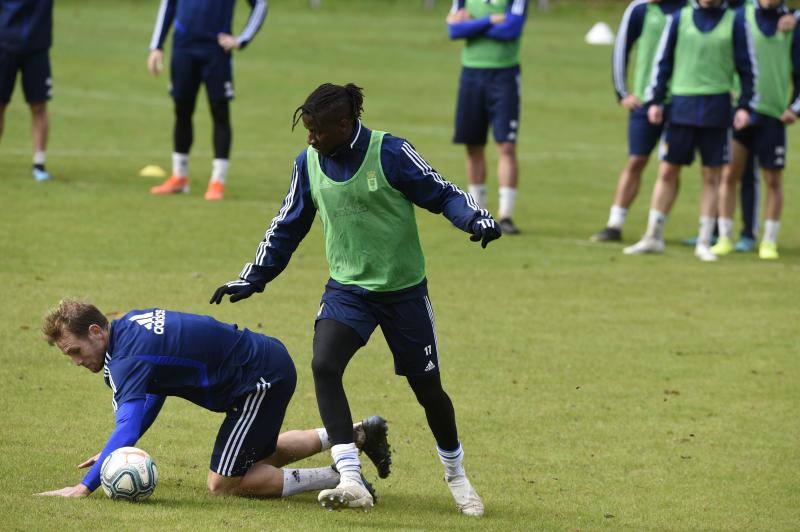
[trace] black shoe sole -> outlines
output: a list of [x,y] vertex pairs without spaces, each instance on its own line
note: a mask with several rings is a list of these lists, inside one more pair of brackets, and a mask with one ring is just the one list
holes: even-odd
[[377,469],[379,478],[383,479],[388,477],[390,473],[391,457],[391,448],[387,440],[388,432],[388,426],[385,419],[379,416],[372,416],[362,421],[362,426],[365,433],[365,441],[361,449],[369,458]]

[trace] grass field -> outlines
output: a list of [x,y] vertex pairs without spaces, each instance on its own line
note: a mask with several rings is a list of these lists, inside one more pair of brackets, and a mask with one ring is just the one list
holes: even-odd
[[[686,171],[681,196],[667,227],[668,250],[662,257],[625,257],[619,245],[592,245],[586,238],[604,224],[614,184],[625,155],[625,116],[614,100],[610,79],[610,49],[583,45],[583,35],[597,19],[616,25],[625,3],[559,3],[546,14],[531,13],[523,44],[523,113],[520,146],[522,184],[517,219],[524,233],[481,250],[439,216],[417,213],[440,336],[444,383],[455,403],[468,472],[488,507],[483,520],[470,520],[455,513],[423,414],[403,380],[393,376],[391,358],[379,333],[351,364],[345,380],[355,418],[379,412],[390,420],[395,462],[391,478],[376,483],[382,500],[370,513],[329,513],[319,509],[312,494],[272,501],[214,498],[204,488],[208,459],[220,417],[173,398],[139,445],[155,456],[161,476],[155,495],[144,505],[115,504],[99,493],[86,500],[38,499],[31,494],[78,483],[82,475],[74,466],[98,450],[113,427],[109,392],[99,376],[75,368],[39,338],[40,317],[63,296],[85,296],[109,313],[150,306],[204,313],[282,338],[295,358],[300,380],[284,426],[303,429],[320,425],[309,367],[313,321],[327,272],[318,222],[283,273],[264,293],[241,303],[209,307],[207,301],[216,286],[233,278],[249,259],[288,188],[293,157],[304,147],[304,132],[290,130],[292,112],[318,83],[355,81],[366,89],[364,123],[407,138],[444,175],[465,187],[462,150],[449,143],[458,70],[458,45],[447,41],[443,22],[448,2],[427,13],[413,0],[325,1],[323,10],[310,11],[304,1],[274,0],[264,27],[248,50],[236,55],[237,97],[233,106],[234,144],[228,194],[223,202],[209,205],[201,199],[212,158],[208,113],[202,100],[196,114],[191,195],[156,199],[146,194],[153,181],[136,176],[144,164],[170,165],[172,115],[164,77],[154,80],[144,69],[157,1],[57,0],[55,15],[54,77],[49,164],[55,180],[39,185],[30,178],[29,118],[18,88],[8,112],[0,152],[0,281],[4,299],[0,311],[0,529],[246,529],[563,530],[613,528],[640,530],[788,530],[800,528],[800,335],[800,191],[795,131],[791,132],[780,262],[764,264],[753,255],[731,257],[714,264],[702,264],[677,242],[697,229],[698,167]],[[629,243],[643,230],[654,174],[652,166],[625,231]],[[245,24],[246,2],[239,2],[236,28]],[[329,463],[329,455],[307,461],[315,467]]]

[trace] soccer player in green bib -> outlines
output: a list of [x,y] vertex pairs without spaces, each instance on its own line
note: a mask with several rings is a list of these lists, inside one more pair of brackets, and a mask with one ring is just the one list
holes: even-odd
[[695,256],[704,261],[714,261],[717,257],[709,250],[716,219],[717,191],[723,166],[729,161],[729,131],[732,113],[731,94],[734,87],[734,76],[737,71],[741,81],[741,90],[733,123],[734,129],[741,129],[748,124],[753,93],[753,75],[743,10],[729,10],[727,3],[721,0],[697,0],[675,13],[665,29],[652,78],[654,82],[645,90],[648,103],[648,117],[652,123],[659,124],[665,120],[663,105],[670,85],[672,101],[667,121],[659,175],[653,192],[647,230],[643,238],[635,244],[624,249],[625,254],[660,253],[664,247],[663,229],[668,215],[677,196],[681,167],[692,163],[696,149],[701,154],[703,185],[700,207],[700,224]]
[[469,183],[469,191],[481,207],[486,207],[486,170],[485,149],[488,127],[491,126],[498,151],[499,221],[504,234],[517,234],[519,230],[512,220],[518,183],[518,164],[516,148],[520,115],[520,40],[528,9],[528,0],[454,0],[447,20],[450,39],[466,39],[461,56],[462,67],[456,111],[454,143],[466,145],[467,172]]
[[[719,194],[719,240],[711,251],[721,257],[734,251],[733,234],[733,216],[736,204],[737,184],[741,178],[745,161],[750,153],[755,153],[767,188],[766,213],[763,236],[759,248],[759,258],[770,260],[778,259],[777,242],[783,198],[782,189],[782,177],[786,156],[786,139],[785,126],[794,123],[800,113],[800,27],[796,25],[792,33],[779,30],[779,21],[784,12],[784,2],[780,0],[758,0],[745,6],[745,18],[753,52],[752,58],[756,72],[751,121],[747,127],[734,132],[731,164],[727,166],[722,178]],[[794,86],[790,101],[790,84]]]
[[[618,180],[606,227],[591,237],[594,242],[613,242],[622,240],[622,229],[629,209],[639,192],[642,173],[648,162],[651,154],[662,134],[663,124],[651,124],[647,117],[647,110],[643,104],[645,100],[644,92],[650,80],[654,60],[661,37],[669,16],[686,5],[686,0],[633,0],[625,11],[617,33],[613,52],[612,77],[619,105],[629,111],[628,134],[628,160]],[[627,81],[628,59],[634,45],[636,49],[633,75],[633,88],[629,91]]]
[[219,287],[210,301],[218,304],[227,293],[233,303],[260,291],[285,268],[292,254],[307,233],[318,213],[322,222],[330,274],[315,323],[312,367],[320,415],[332,444],[331,452],[342,482],[335,488],[321,491],[317,500],[328,508],[369,508],[373,502],[361,479],[358,452],[353,441],[351,414],[341,379],[349,361],[379,325],[393,355],[396,373],[405,377],[426,414],[444,469],[444,478],[460,512],[473,516],[483,515],[484,505],[465,474],[452,401],[443,389],[439,373],[439,356],[434,314],[428,295],[423,254],[418,237],[414,205],[442,214],[484,247],[502,235],[498,223],[467,194],[438,174],[406,140],[366,128],[360,120],[363,101],[362,89],[352,84],[343,86],[326,83],[315,89],[295,112],[295,125],[301,120],[308,132],[308,146],[295,160],[289,192],[259,245],[254,262],[246,264],[238,279]]

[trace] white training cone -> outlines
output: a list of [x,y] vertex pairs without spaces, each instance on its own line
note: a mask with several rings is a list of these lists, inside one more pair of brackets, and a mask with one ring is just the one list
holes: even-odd
[[614,43],[615,36],[610,27],[605,22],[597,22],[586,35],[585,38],[586,43],[593,45],[610,45]]

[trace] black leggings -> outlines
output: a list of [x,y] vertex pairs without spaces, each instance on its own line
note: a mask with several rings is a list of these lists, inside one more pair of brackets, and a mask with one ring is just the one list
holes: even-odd
[[[213,139],[215,159],[228,159],[232,140],[232,131],[230,121],[229,103],[226,99],[208,103],[213,121]],[[193,141],[193,128],[192,117],[195,106],[195,100],[188,101],[175,101],[174,149],[175,153],[189,154]]]
[[[315,384],[316,395],[321,418],[331,440],[334,445],[352,442],[352,417],[342,382],[343,373],[352,356],[364,343],[354,329],[335,320],[323,319],[316,322],[313,344],[312,370]],[[439,374],[407,377],[407,379],[418,401],[424,408],[427,420],[438,446],[445,450],[454,450],[459,445],[453,405],[449,397],[443,389]]]

